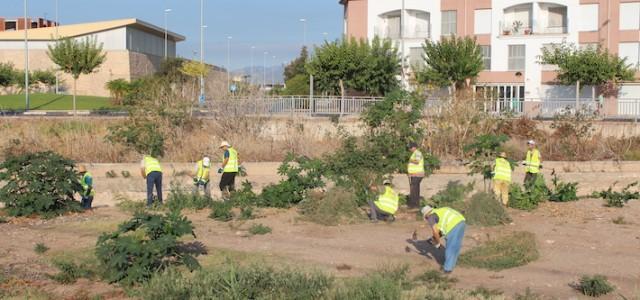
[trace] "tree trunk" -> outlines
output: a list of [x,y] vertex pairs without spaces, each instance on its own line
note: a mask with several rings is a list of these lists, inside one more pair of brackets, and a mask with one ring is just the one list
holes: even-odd
[[77,80],[74,76],[73,97],[73,112],[74,116],[77,116],[76,106],[76,102],[77,84]]

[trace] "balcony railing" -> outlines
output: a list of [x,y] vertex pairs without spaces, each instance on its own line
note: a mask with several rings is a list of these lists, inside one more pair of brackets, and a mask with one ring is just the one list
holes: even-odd
[[[430,32],[430,26],[415,26],[417,27],[406,28],[402,37],[406,39],[428,39],[431,37]],[[376,35],[382,38],[395,39],[401,39],[401,33],[399,29],[394,29],[386,27],[376,27],[374,31]]]
[[[524,25],[519,26],[513,22],[511,23],[501,21],[500,26],[501,30],[500,35],[504,36],[508,36],[510,35],[514,36],[533,35],[554,35],[567,34],[568,30],[567,26],[549,26],[545,24],[541,24],[534,22],[530,25]],[[522,24],[526,24],[528,23],[522,22]]]

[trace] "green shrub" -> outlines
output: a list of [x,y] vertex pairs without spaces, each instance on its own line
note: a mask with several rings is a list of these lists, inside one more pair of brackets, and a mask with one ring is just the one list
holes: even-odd
[[277,270],[270,267],[257,265],[241,266],[232,264],[209,270],[199,270],[192,276],[185,276],[173,269],[160,274],[144,284],[140,290],[140,299],[274,299],[324,299],[333,283],[332,278],[321,273],[309,273],[293,270]]
[[295,156],[290,152],[278,169],[278,174],[287,177],[278,183],[269,185],[263,189],[259,202],[260,206],[285,208],[300,202],[305,198],[307,191],[324,186],[322,178],[324,170],[322,161],[318,159],[312,159],[302,156]]
[[92,278],[95,274],[91,267],[84,264],[77,264],[73,261],[62,259],[58,259],[53,261],[53,265],[60,271],[54,275],[49,275],[48,277],[57,282],[63,284],[69,284],[74,283],[80,278]]
[[603,198],[606,202],[606,206],[611,207],[623,207],[629,200],[640,199],[640,191],[632,192],[630,190],[631,188],[637,186],[639,182],[635,182],[628,185],[619,192],[613,191],[613,186],[611,186],[606,190],[598,192],[594,192],[592,196],[595,198]]
[[125,170],[121,171],[121,174],[123,178],[129,178],[131,177],[131,173],[128,171]]
[[626,225],[631,224],[630,222],[626,221],[624,217],[622,216],[618,216],[617,218],[613,219],[612,220],[613,223],[617,225]]
[[126,285],[147,281],[156,273],[173,265],[184,265],[191,270],[199,268],[199,264],[194,256],[199,254],[188,250],[179,240],[182,236],[190,234],[195,237],[193,224],[176,210],[163,215],[137,212],[131,220],[121,224],[115,232],[102,234],[99,238],[96,245],[96,256],[105,272],[103,277],[110,282],[119,282]]
[[498,135],[490,134],[486,134],[475,137],[473,142],[464,146],[464,151],[471,154],[471,161],[468,166],[470,170],[469,175],[478,174],[482,174],[485,181],[489,180],[493,177],[492,172],[492,165],[502,148],[502,145],[509,140],[509,137],[503,134]]
[[242,207],[240,211],[240,217],[238,217],[242,220],[249,220],[254,218],[253,213],[253,208],[249,207]]
[[83,190],[79,182],[79,175],[74,169],[74,162],[52,152],[40,152],[36,153],[29,153],[18,156],[10,156],[4,162],[0,163],[0,182],[6,183],[0,190],[0,202],[4,203],[5,209],[10,216],[26,216],[36,214],[48,217],[59,215],[69,211],[80,211],[79,203],[74,200],[74,194]]
[[560,181],[556,174],[554,169],[553,174],[554,172],[552,182],[554,187],[552,192],[550,193],[549,198],[550,201],[559,202],[578,201],[577,193],[577,189],[578,183],[576,182],[564,182]]
[[460,264],[462,265],[498,271],[505,269],[521,266],[538,259],[539,255],[534,234],[529,232],[515,232],[504,236],[496,240],[486,242],[486,243],[470,250],[464,253],[460,256]]
[[510,187],[509,198],[509,207],[515,208],[517,209],[530,211],[538,207],[539,203],[545,201],[549,196],[550,192],[546,185],[542,174],[537,174],[536,179],[526,184],[524,192],[516,183],[512,183]]
[[350,224],[365,219],[359,207],[356,194],[351,191],[341,187],[334,187],[324,192],[312,192],[305,200],[300,203],[299,208],[300,212],[305,220],[324,225],[329,225]]
[[258,196],[253,192],[253,188],[250,182],[245,180],[242,184],[240,189],[230,194],[230,202],[236,207],[244,207],[253,206],[257,205],[258,201]]
[[608,281],[606,276],[601,275],[597,275],[589,276],[585,275],[580,278],[578,285],[576,287],[579,291],[585,295],[593,297],[598,297],[607,294],[611,292],[615,289]]
[[171,186],[171,190],[168,196],[166,201],[165,206],[171,210],[181,210],[185,209],[200,210],[210,206],[212,202],[211,198],[198,194],[191,193],[191,192],[186,190],[186,188],[181,185],[177,183],[172,182]]
[[37,243],[34,248],[34,252],[36,252],[38,254],[42,254],[49,250],[49,246],[48,248],[44,243]]
[[343,285],[337,287],[330,298],[333,299],[352,299],[356,300],[379,299],[401,299],[402,291],[411,287],[410,283],[407,279],[408,268],[405,266],[396,268],[384,268],[375,271],[371,274],[363,277],[346,280]]
[[113,170],[112,170],[105,172],[105,177],[110,178],[115,178],[117,177],[117,173]]
[[209,216],[209,218],[224,222],[231,221],[233,218],[232,206],[230,202],[224,202],[214,201],[211,205],[211,212]]
[[467,205],[467,207],[464,211],[464,215],[468,224],[472,225],[491,226],[502,225],[511,222],[511,219],[502,205],[499,200],[498,201],[492,193],[480,192],[472,196]]
[[249,233],[253,235],[263,235],[268,234],[272,232],[272,229],[269,227],[262,224],[253,224],[249,229]]
[[145,202],[141,201],[135,201],[129,198],[124,195],[120,194],[121,195],[116,195],[116,202],[117,200],[116,206],[123,211],[131,214],[145,210],[146,205]]
[[437,192],[431,199],[431,203],[436,207],[440,207],[449,206],[447,207],[456,206],[453,204],[465,200],[466,196],[472,191],[473,191],[474,183],[462,184],[458,181],[449,181],[445,189]]
[[474,289],[470,291],[469,290],[469,295],[472,296],[476,297],[480,297],[483,299],[493,299],[497,297],[498,296],[500,296],[504,293],[500,290],[496,289],[490,289],[483,286],[479,286]]
[[455,283],[457,282],[457,278],[450,277],[443,275],[441,271],[435,270],[430,270],[415,278],[415,280],[425,283],[429,290],[437,290],[439,289],[444,290],[452,288]]

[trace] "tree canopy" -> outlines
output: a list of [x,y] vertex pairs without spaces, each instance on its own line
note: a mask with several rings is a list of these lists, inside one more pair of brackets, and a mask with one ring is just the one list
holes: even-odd
[[319,91],[331,94],[341,94],[341,81],[345,90],[351,90],[368,95],[382,96],[399,87],[399,75],[401,70],[400,57],[397,50],[389,40],[382,40],[376,36],[369,44],[363,40],[358,41],[354,39],[348,40],[329,42],[315,49],[315,53],[306,66],[308,72],[313,75],[316,86]]
[[306,75],[308,78],[308,75],[305,69],[305,65],[308,59],[308,51],[306,46],[303,46],[301,50],[300,55],[284,68],[284,78],[285,82],[290,80],[299,75]]
[[459,87],[463,85],[466,79],[475,79],[484,67],[481,48],[472,37],[457,37],[453,36],[448,38],[444,38],[438,42],[427,40],[423,46],[424,53],[423,57],[427,65],[416,75],[419,83],[432,84],[441,87],[445,87],[454,86]]
[[564,84],[574,84],[579,81],[582,85],[590,85],[595,86],[607,83],[616,83],[620,81],[633,80],[634,76],[634,71],[627,65],[626,60],[610,53],[601,47],[593,48],[578,49],[575,45],[565,43],[552,47],[546,47],[542,49],[542,54],[539,59],[539,63],[546,64],[557,65],[559,69],[558,76],[558,80]]

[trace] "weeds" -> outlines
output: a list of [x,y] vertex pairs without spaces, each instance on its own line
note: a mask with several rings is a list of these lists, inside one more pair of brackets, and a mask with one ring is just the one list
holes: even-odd
[[512,183],[510,187],[509,198],[509,207],[515,208],[517,209],[530,211],[538,207],[539,203],[545,201],[548,197],[550,193],[546,185],[542,174],[537,174],[535,180],[527,183],[524,191],[516,183]]
[[427,285],[428,289],[436,289],[434,290],[443,289],[447,289],[452,288],[457,281],[457,279],[451,277],[445,276],[440,271],[436,270],[430,270],[415,278],[416,281],[424,282]]
[[521,266],[538,259],[539,255],[534,234],[529,232],[514,232],[495,240],[487,242],[462,254],[460,258],[461,265],[487,269],[496,271]]
[[549,199],[550,201],[559,202],[578,201],[577,190],[578,182],[564,182],[560,181],[553,169],[552,173],[553,177],[552,179],[553,187],[553,191],[550,192]]
[[500,296],[504,293],[500,290],[496,289],[490,289],[483,286],[479,286],[469,292],[470,297],[471,296],[477,297],[481,297],[484,299],[492,299],[498,296]]
[[200,210],[205,208],[211,205],[212,200],[208,197],[186,191],[184,187],[178,183],[172,182],[171,186],[171,190],[166,202],[166,207],[172,210],[178,210],[180,211],[184,209]]
[[635,200],[640,199],[640,191],[632,192],[629,190],[633,187],[637,186],[639,182],[635,182],[630,184],[623,188],[621,192],[617,192],[613,191],[613,186],[610,186],[607,190],[598,192],[594,192],[592,196],[595,198],[603,198],[606,202],[606,206],[611,207],[622,207],[630,200]]
[[232,211],[232,207],[231,203],[227,202],[214,201],[211,205],[211,214],[210,212],[209,218],[224,222],[227,222],[232,220],[234,216]]
[[145,203],[142,201],[134,201],[123,195],[120,194],[115,197],[117,202],[116,205],[119,209],[123,211],[128,213],[133,214],[137,212],[144,211],[145,207]]
[[445,189],[437,192],[431,199],[431,203],[436,207],[442,207],[446,206],[450,207],[455,206],[454,204],[458,202],[463,201],[470,192],[473,191],[474,183],[465,184],[461,184],[460,181],[449,181]]
[[268,234],[272,232],[272,229],[269,227],[262,224],[253,224],[249,229],[249,233],[252,235],[263,235]]
[[630,222],[628,222],[623,216],[619,216],[616,218],[612,219],[612,222],[617,225],[628,225],[632,223]]
[[8,219],[6,217],[2,216],[0,216],[0,224],[7,223],[8,223]]
[[375,271],[371,274],[364,277],[352,279],[345,281],[343,285],[339,285],[332,293],[330,299],[352,299],[356,300],[379,299],[401,299],[403,289],[410,288],[410,282],[406,279],[408,268],[387,268]]
[[315,191],[310,193],[306,200],[300,203],[299,208],[300,212],[305,220],[324,225],[334,225],[354,223],[365,219],[358,205],[357,196],[352,192],[344,188],[338,187],[334,187],[325,192]]
[[503,225],[511,222],[511,219],[504,208],[494,195],[486,192],[479,192],[472,196],[464,212],[464,214],[468,224],[472,225],[489,226]]
[[129,171],[123,170],[121,172],[122,177],[125,178],[129,178],[131,177],[131,173]]
[[95,274],[90,267],[85,264],[77,264],[69,260],[60,259],[58,260],[53,260],[53,264],[60,272],[54,275],[49,275],[49,278],[59,283],[64,284],[69,284],[74,283],[80,278],[92,278]]
[[108,178],[117,178],[117,174],[114,170],[110,170],[110,171],[105,172],[105,177]]
[[591,276],[585,275],[580,278],[578,283],[575,287],[576,289],[585,295],[593,297],[598,297],[607,294],[611,292],[615,289],[608,281],[606,276],[600,275],[595,275]]
[[47,247],[44,243],[37,243],[34,248],[34,252],[38,254],[42,254],[48,251],[51,248]]
[[514,300],[541,300],[542,298],[543,297],[531,291],[531,289],[527,287],[524,294],[521,294],[517,293],[514,298],[516,299]]
[[303,201],[308,190],[323,187],[325,184],[322,178],[324,172],[322,160],[312,159],[300,156],[296,156],[290,153],[278,169],[278,174],[287,177],[278,183],[269,185],[263,189],[262,193],[259,198],[260,206],[285,208]]
[[249,207],[242,207],[240,211],[240,217],[238,217],[242,220],[247,220],[254,219],[253,210],[253,208]]

